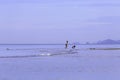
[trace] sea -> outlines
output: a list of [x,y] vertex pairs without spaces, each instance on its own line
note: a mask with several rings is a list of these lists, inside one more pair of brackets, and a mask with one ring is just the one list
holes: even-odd
[[46,45],[41,44],[43,45],[0,45],[0,80],[120,80],[120,45],[76,45],[76,48],[74,49],[70,48],[72,47],[72,45],[68,45],[68,47],[69,48],[65,49],[65,45],[50,45],[44,44]]
[[[106,51],[106,50],[103,49],[108,49],[107,51],[108,53],[112,51],[109,49],[113,49],[120,48],[120,45],[76,45],[76,48],[74,49],[72,49],[72,45],[69,45],[67,49],[65,49],[65,45],[51,44],[38,44],[40,45],[32,44],[13,44],[9,45],[11,44],[7,45],[8,44],[4,45],[0,45],[0,58],[7,58],[12,57],[10,58],[15,57],[34,57],[47,56],[51,56],[55,55],[53,56],[63,55],[70,54],[89,53],[92,51],[90,50],[98,49]],[[97,50],[93,52],[99,53],[102,52]],[[116,50],[117,52],[118,54],[120,51],[119,49]],[[115,52],[115,50],[113,51]]]

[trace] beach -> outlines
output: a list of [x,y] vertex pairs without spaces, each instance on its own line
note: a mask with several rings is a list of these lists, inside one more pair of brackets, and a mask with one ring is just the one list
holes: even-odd
[[[120,78],[119,73],[120,75],[120,50],[94,50],[82,49],[84,50],[78,49],[73,49],[75,50],[67,49],[56,49],[53,48],[49,49],[42,49],[42,51],[48,50],[47,51],[47,53],[45,53],[46,55],[44,55],[40,53],[38,54],[37,50],[40,51],[39,49],[34,49],[34,51],[30,50],[24,50],[20,51],[15,49],[16,50],[8,50],[10,51],[5,50],[2,52],[0,56],[2,56],[0,59],[0,80],[119,80]],[[49,54],[52,52],[52,55],[49,55],[48,54],[49,51]],[[37,55],[35,56],[29,56],[31,55]],[[2,54],[6,51],[7,51],[6,53]],[[27,56],[23,56],[23,54],[25,55]],[[25,53],[20,53],[23,52]],[[4,57],[7,56],[9,57]],[[35,52],[37,53],[34,53]],[[10,54],[11,53],[13,54]],[[17,53],[19,54],[16,54]],[[19,57],[16,57],[17,56]]]

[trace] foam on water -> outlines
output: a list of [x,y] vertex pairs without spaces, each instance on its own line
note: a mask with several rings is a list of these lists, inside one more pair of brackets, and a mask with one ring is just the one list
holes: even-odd
[[0,50],[0,58],[11,58],[26,57],[34,57],[49,56],[53,56],[57,55],[70,54],[77,53],[76,50],[78,49],[67,49],[53,48],[33,48],[23,49],[25,48],[21,49],[15,49],[17,48],[12,49],[7,49],[9,48]]

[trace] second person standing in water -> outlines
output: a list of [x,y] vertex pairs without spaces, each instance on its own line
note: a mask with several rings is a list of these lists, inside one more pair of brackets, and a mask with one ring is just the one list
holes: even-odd
[[74,44],[72,47],[72,49],[75,49],[76,45]]

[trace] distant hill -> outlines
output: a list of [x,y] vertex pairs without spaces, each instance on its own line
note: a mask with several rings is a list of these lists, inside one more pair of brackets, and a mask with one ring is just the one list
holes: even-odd
[[120,44],[120,40],[118,40],[106,39],[107,40],[99,41],[95,44]]

